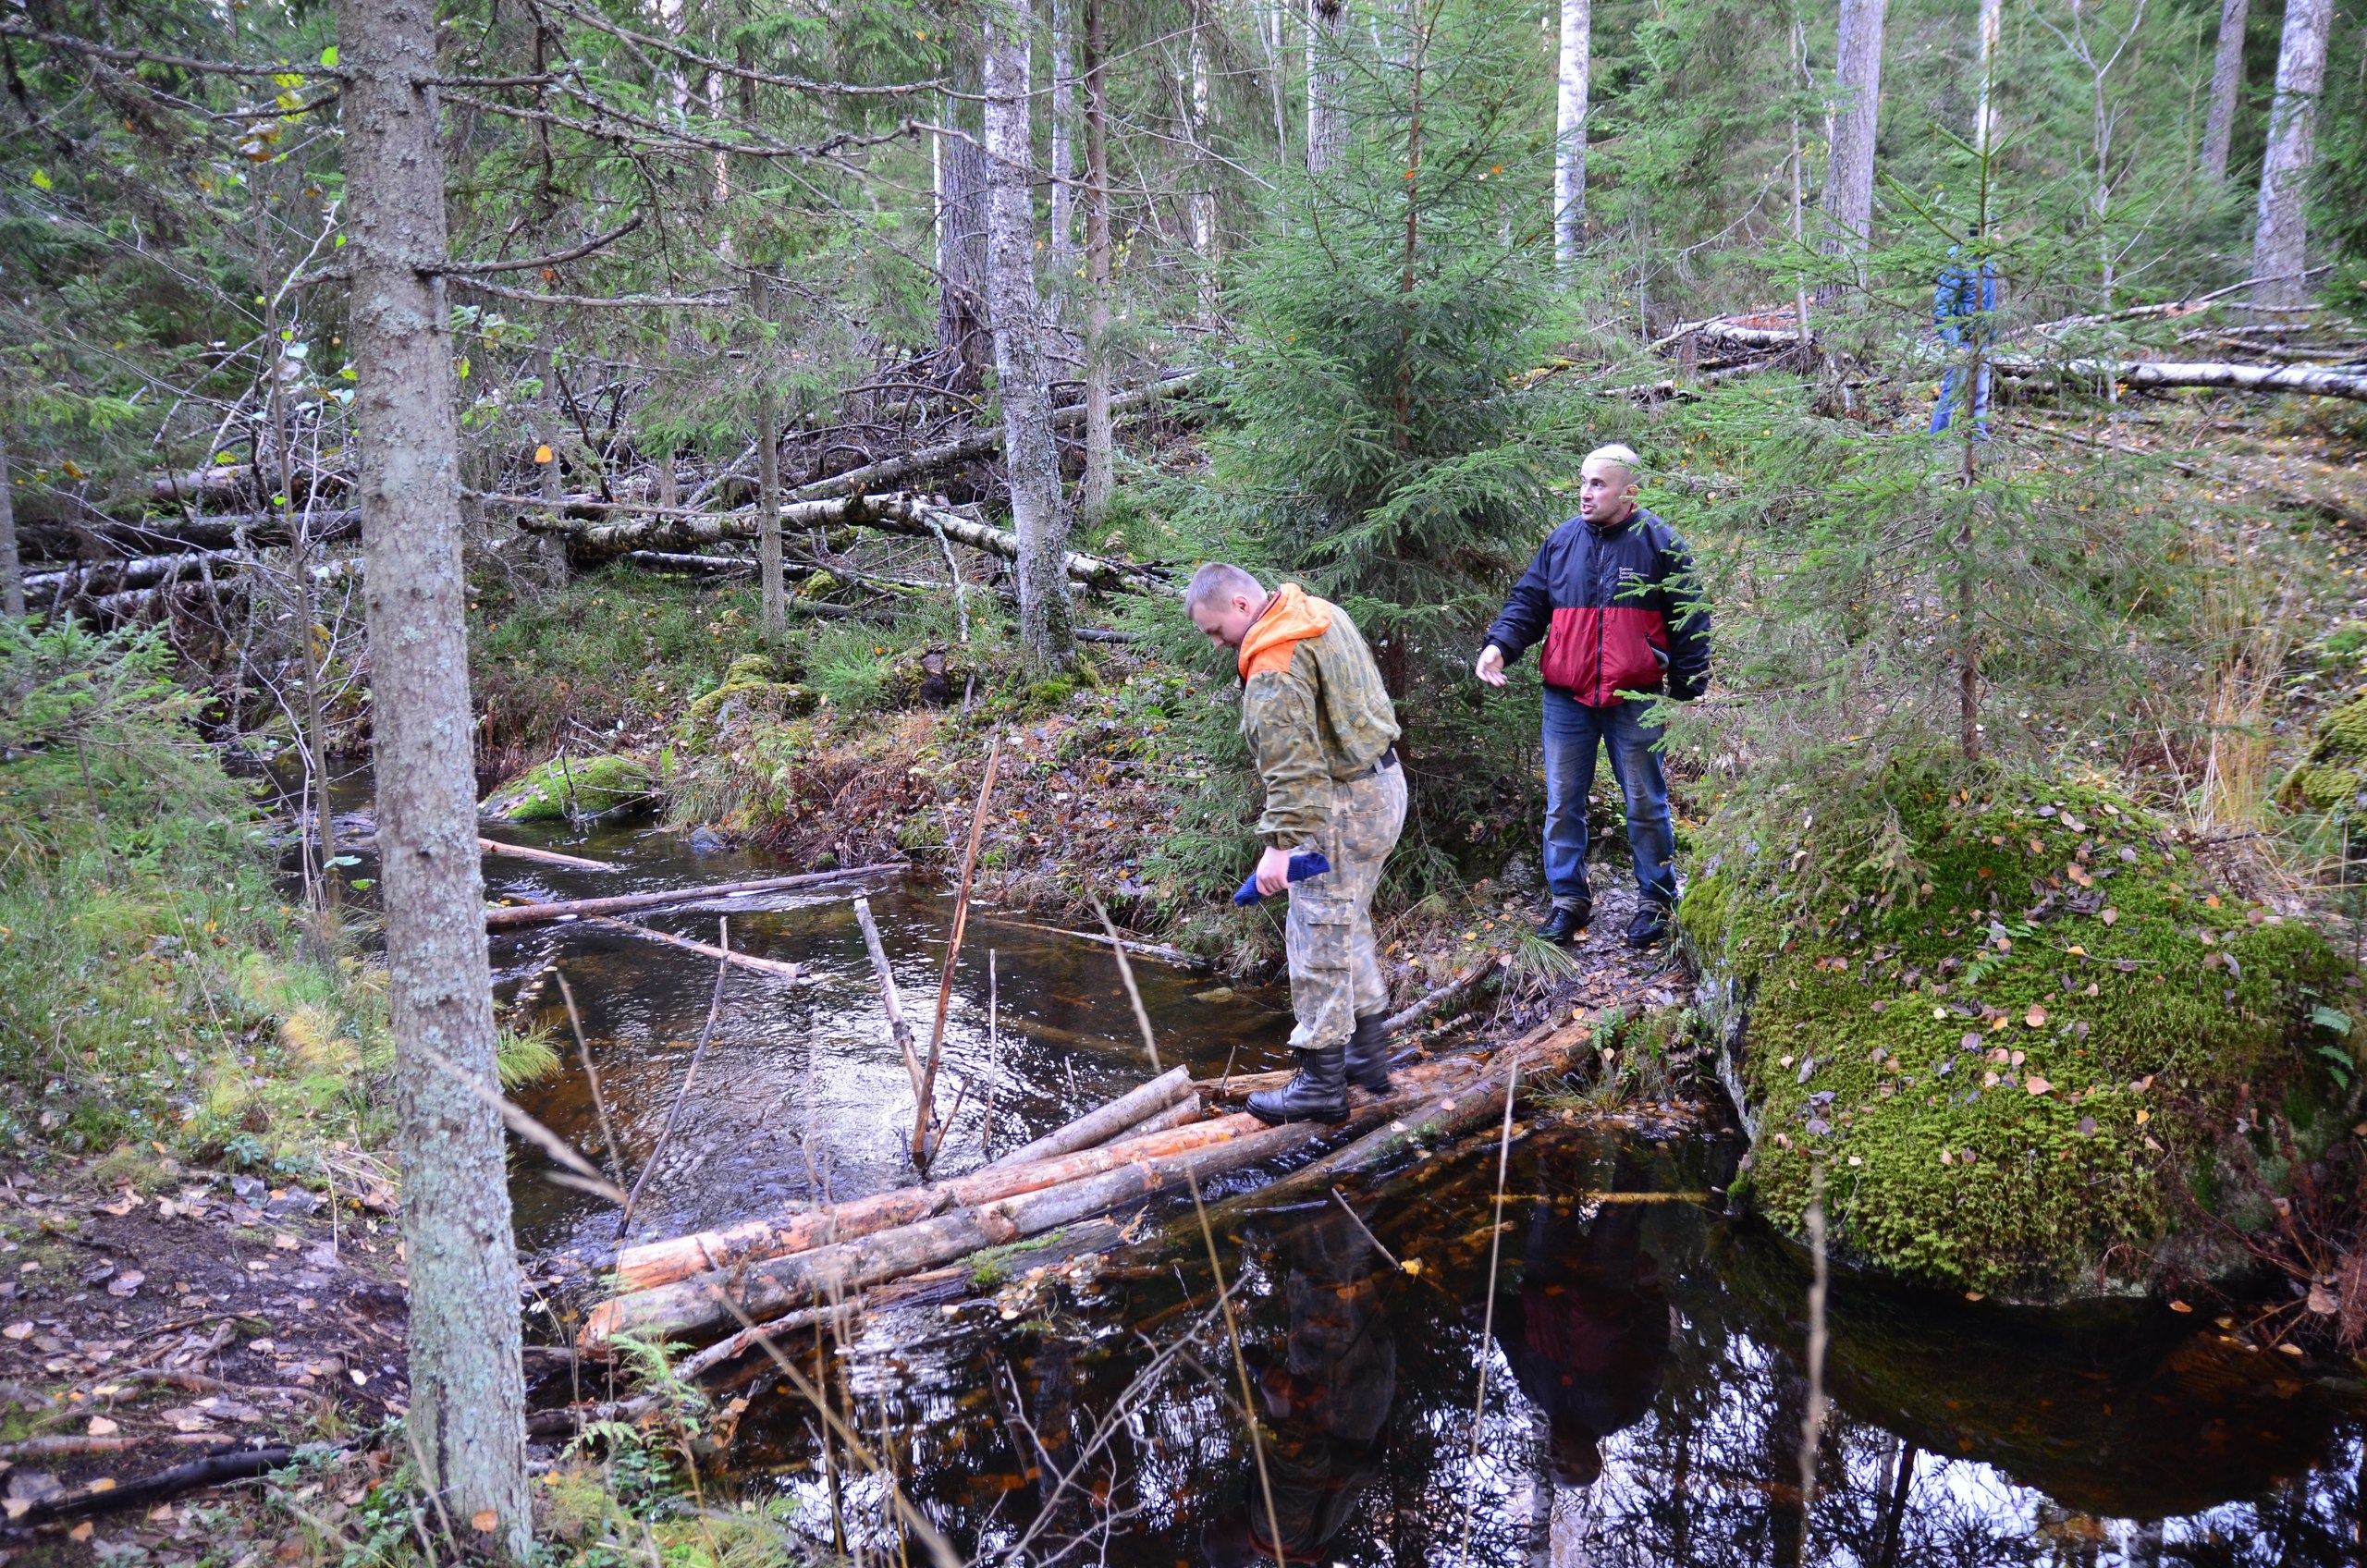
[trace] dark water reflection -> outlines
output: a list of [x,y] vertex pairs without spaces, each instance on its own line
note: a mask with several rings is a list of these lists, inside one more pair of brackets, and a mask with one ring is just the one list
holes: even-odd
[[[1806,1275],[1797,1256],[1709,1196],[1731,1176],[1732,1145],[1560,1127],[1545,1117],[1514,1145],[1501,1229],[1493,1224],[1494,1148],[1433,1157],[1389,1187],[1289,1207],[1238,1198],[1212,1208],[1218,1258],[1237,1293],[1239,1363],[1215,1321],[1208,1251],[1168,1206],[1099,1273],[1011,1282],[990,1299],[948,1289],[872,1313],[856,1341],[826,1357],[828,1388],[874,1454],[966,1554],[1131,1564],[1289,1562],[1664,1564],[2361,1564],[2361,1406],[2315,1368],[2232,1343],[2207,1320],[2140,1305],[2044,1315],[1836,1281],[1827,1383],[1835,1404],[1810,1504],[1798,1489]],[[748,900],[647,917],[647,925],[708,940],[728,908],[736,946],[809,966],[804,983],[735,973],[717,1040],[634,1230],[652,1236],[812,1196],[818,1178],[840,1198],[904,1182],[913,1098],[844,900]],[[966,1096],[942,1170],[975,1165],[989,1079],[1000,1149],[1149,1075],[1107,952],[980,915],[956,981],[947,1061]],[[554,958],[575,987],[632,1170],[646,1158],[703,1021],[715,971],[705,959],[579,925],[496,941],[503,998]],[[881,1480],[816,1451],[812,1410],[760,1368],[729,1454],[743,1494],[794,1499],[800,1531],[896,1556]],[[1204,998],[1218,983],[1147,962],[1138,965],[1165,1052],[1203,1071],[1277,1065],[1288,1023],[1272,994]],[[497,893],[560,898],[765,873],[736,855],[691,856],[674,836],[623,829],[544,839],[630,866],[608,876],[487,863]],[[873,900],[910,1010],[926,1029],[947,930],[940,900],[892,890]],[[514,1186],[521,1239],[530,1248],[597,1243],[614,1232],[606,1207],[547,1183],[522,1152]],[[528,1096],[530,1108],[589,1152],[602,1138],[570,1050],[569,1070]],[[998,1060],[987,1041],[987,949],[997,950],[1003,1036]],[[1245,1373],[1260,1419],[1262,1477],[1241,1410]]]

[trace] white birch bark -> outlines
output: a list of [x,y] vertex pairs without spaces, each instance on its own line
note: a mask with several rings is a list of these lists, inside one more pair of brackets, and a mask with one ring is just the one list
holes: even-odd
[[2215,49],[2208,110],[2200,155],[2200,172],[2204,179],[2214,184],[2226,180],[2234,121],[2242,92],[2244,43],[2249,18],[2250,0],[2223,0]]
[[459,435],[448,324],[439,284],[424,270],[448,255],[441,143],[431,82],[439,70],[435,0],[341,0],[337,40],[349,75],[343,105],[351,266],[350,328],[358,374],[354,437],[367,566],[363,587],[371,653],[378,819],[402,1186],[401,1228],[409,1280],[410,1448],[422,1480],[462,1531],[488,1513],[498,1550],[520,1558],[531,1548],[516,1263],[502,1127],[494,1110],[453,1073],[495,1083],[495,1040],[477,836],[458,484]]
[[987,162],[987,288],[1013,521],[1022,554],[1016,564],[1023,647],[1030,663],[1040,669],[1065,670],[1073,660],[1073,619],[1062,559],[1065,543],[1056,449],[1049,423],[1049,398],[1042,361],[1040,308],[1034,272],[1035,233],[1030,185],[1032,153],[1029,108],[1030,67],[1026,18],[1014,0],[989,0],[985,12],[985,133]]
[[1561,0],[1557,98],[1554,232],[1556,262],[1566,269],[1576,262],[1584,246],[1587,169],[1587,139],[1590,53],[1590,0]]
[[[1995,64],[2002,32],[2003,0],[1981,0],[1978,27],[1978,56],[1981,71],[1973,141],[1985,161],[1995,142],[1996,117],[1993,91]],[[2243,5],[2247,0],[2234,0],[2235,4]]]
[[1187,128],[1195,167],[1193,191],[1189,202],[1189,219],[1194,251],[1199,271],[1198,300],[1202,318],[1212,321],[1217,313],[1216,269],[1219,259],[1213,163],[1209,155],[1208,135],[1212,83],[1207,35],[1208,25],[1203,0],[1192,4],[1189,51],[1189,120]]
[[1320,175],[1330,168],[1338,156],[1343,134],[1341,102],[1344,76],[1340,53],[1344,43],[1344,0],[1308,0],[1307,56],[1307,129],[1306,167],[1310,174]]
[[1055,269],[1065,279],[1073,270],[1076,260],[1074,227],[1075,199],[1073,140],[1073,87],[1071,40],[1073,24],[1073,0],[1050,0],[1050,62],[1053,78],[1050,98],[1049,149],[1052,182],[1050,195],[1050,253]]
[[1835,232],[1834,248],[1859,249],[1870,236],[1881,75],[1884,43],[1885,0],[1841,0],[1836,68],[1839,103],[1832,141],[1829,174],[1824,197],[1826,214]]
[[2328,42],[2332,28],[2333,0],[2287,0],[2259,197],[2251,276],[2265,280],[2253,290],[2253,303],[2289,306],[2303,303],[2307,293],[2302,274],[2306,265],[2306,190],[2314,153],[2315,112],[2324,83]]

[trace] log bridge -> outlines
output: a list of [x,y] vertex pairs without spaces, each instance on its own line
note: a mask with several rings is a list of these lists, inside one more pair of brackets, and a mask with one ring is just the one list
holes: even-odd
[[1386,1164],[1412,1146],[1432,1146],[1502,1118],[1517,1084],[1566,1072],[1590,1046],[1590,1026],[1577,1020],[1492,1049],[1441,1057],[1399,1069],[1392,1092],[1379,1097],[1354,1089],[1345,1122],[1269,1125],[1244,1111],[1211,1114],[1276,1075],[1196,1082],[1179,1067],[973,1172],[827,1207],[779,1211],[726,1227],[627,1247],[617,1256],[614,1295],[595,1305],[578,1338],[585,1353],[605,1354],[617,1338],[711,1340],[727,1328],[742,1330],[685,1364],[685,1376],[705,1372],[746,1348],[768,1327],[789,1328],[855,1306],[865,1290],[1178,1190],[1187,1182],[1264,1167],[1258,1188],[1288,1192]]

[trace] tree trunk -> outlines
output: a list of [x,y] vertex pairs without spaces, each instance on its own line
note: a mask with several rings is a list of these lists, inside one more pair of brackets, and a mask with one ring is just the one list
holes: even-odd
[[[762,631],[768,643],[778,645],[786,635],[786,612],[782,569],[781,506],[782,498],[779,469],[780,415],[768,365],[760,365],[754,401],[756,449],[758,464],[757,548],[759,565]],[[753,303],[760,322],[768,316],[770,302],[768,281],[760,274],[752,280]]]
[[0,432],[0,606],[10,618],[22,619],[26,613],[23,582],[13,507],[13,486],[8,469],[9,449],[5,432]]
[[958,390],[980,389],[993,355],[987,299],[988,161],[986,154],[970,140],[949,136],[939,138],[941,189],[939,206],[939,351],[950,358],[949,383]]
[[[1981,73],[1974,133],[1976,151],[1985,163],[1995,144],[1994,77],[2002,30],[2003,0],[1981,0],[1979,16],[1977,46]],[[2247,0],[2234,0],[2239,6]]]
[[1017,567],[1022,643],[1029,663],[1042,670],[1066,670],[1074,660],[1072,610],[1062,564],[1064,538],[1057,455],[1050,427],[1049,392],[1042,363],[1040,312],[1034,270],[1035,237],[1030,185],[1029,65],[1026,18],[1014,0],[990,0],[986,13],[985,119],[987,150],[987,290],[1013,526],[1021,548]]
[[[534,435],[540,489],[545,499],[555,503],[565,495],[558,449],[558,399],[555,352],[546,346],[541,355],[541,393],[537,400]],[[540,566],[548,583],[562,586],[569,578],[569,562],[564,541],[546,537],[540,542]],[[543,330],[556,333],[556,326],[546,321]]]
[[2200,155],[2201,172],[2204,179],[2214,184],[2224,182],[2226,174],[2233,127],[2244,84],[2244,45],[2249,18],[2250,0],[2223,0],[2212,77],[2209,105]]
[[1839,102],[1824,199],[1827,215],[1836,231],[1830,249],[1860,249],[1870,236],[1886,0],[1841,0],[1836,75]]
[[1075,263],[1074,216],[1073,95],[1071,36],[1073,25],[1073,0],[1051,0],[1049,21],[1052,81],[1049,121],[1051,177],[1050,205],[1050,251],[1054,268],[1064,280],[1070,276]]
[[1590,0],[1561,0],[1556,133],[1554,237],[1557,263],[1566,268],[1575,263],[1584,245],[1587,168],[1587,130],[1590,44]]
[[1341,98],[1345,76],[1340,55],[1344,43],[1344,0],[1310,0],[1306,45],[1307,66],[1307,132],[1306,168],[1311,175],[1324,174],[1335,161],[1342,144],[1343,128]]
[[350,319],[357,371],[356,446],[368,568],[363,589],[372,649],[377,802],[403,1196],[400,1220],[409,1280],[410,1449],[422,1480],[459,1527],[489,1512],[500,1549],[521,1558],[531,1549],[516,1261],[503,1131],[496,1112],[451,1071],[495,1083],[495,1039],[477,837],[457,469],[460,444],[448,323],[440,289],[420,267],[448,255],[442,148],[430,81],[438,72],[434,0],[343,0],[337,10],[338,43],[349,75],[344,104],[351,264]]
[[2316,104],[2323,88],[2334,0],[2287,0],[2259,197],[2251,276],[2264,280],[2253,292],[2254,304],[2292,307],[2305,301],[2306,195],[2313,153]]
[[1217,267],[1220,258],[1213,161],[1209,154],[1212,79],[1207,35],[1209,25],[1203,0],[1195,0],[1190,8],[1188,120],[1185,129],[1194,164],[1193,187],[1188,205],[1193,249],[1199,272],[1198,300],[1202,319],[1213,325],[1217,312]]
[[1091,292],[1087,317],[1085,469],[1080,497],[1080,517],[1090,530],[1106,522],[1114,496],[1114,430],[1110,404],[1110,359],[1109,335],[1111,317],[1110,243],[1104,25],[1108,0],[1085,0],[1087,179],[1086,227],[1087,266]]

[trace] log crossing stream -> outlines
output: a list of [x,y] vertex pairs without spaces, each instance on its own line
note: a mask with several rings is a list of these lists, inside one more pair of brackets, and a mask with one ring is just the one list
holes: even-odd
[[[1497,1125],[1462,1132],[1378,1181],[1351,1170],[1249,1194],[1236,1176],[1206,1184],[1214,1251],[1237,1314],[1238,1362],[1215,1313],[1209,1253],[1186,1200],[1129,1203],[1007,1258],[972,1258],[870,1292],[859,1312],[808,1311],[783,1342],[909,1497],[966,1556],[1153,1565],[1289,1562],[1651,1564],[2361,1563],[2361,1407],[2356,1393],[2229,1339],[2208,1317],[2137,1305],[2051,1313],[1970,1303],[1841,1276],[1834,1283],[1820,1493],[1804,1507],[1797,1487],[1807,1268],[1796,1253],[1723,1205],[1740,1147],[1657,1107],[1610,1119],[1526,1107],[1514,1126],[1500,1211]],[[713,1046],[632,1227],[634,1245],[908,1186],[913,1098],[846,897],[801,888],[634,915],[637,923],[707,944],[729,912],[731,947],[800,972],[733,971]],[[1012,924],[978,905],[955,979],[941,1105],[962,1099],[933,1178],[955,1185],[1000,1157],[1153,1077],[1107,948]],[[577,999],[629,1174],[637,1175],[679,1087],[716,981],[708,955],[578,922],[493,934],[498,999],[559,1029],[565,1068],[521,1096],[530,1111],[595,1158],[604,1138],[546,968],[558,962]],[[811,1408],[770,1363],[751,1354],[718,1374],[721,1486],[817,1545],[900,1561],[899,1529],[877,1476],[817,1446]],[[791,872],[735,852],[693,855],[676,834],[617,826],[585,832],[504,829],[501,837],[615,863],[606,874],[504,857],[486,863],[491,889],[516,900],[586,898]],[[1207,1079],[1282,1067],[1285,997],[1136,958],[1164,1065]],[[615,1207],[541,1178],[542,1157],[521,1145],[514,1182],[521,1245],[558,1278],[615,1256]],[[869,892],[906,1007],[935,993],[951,903],[921,880]],[[993,949],[1000,1032],[988,1039],[987,953]],[[1241,1413],[1245,1373],[1259,1418],[1256,1450]]]

